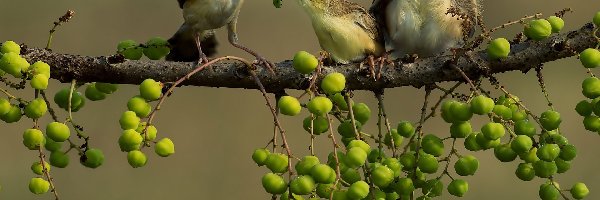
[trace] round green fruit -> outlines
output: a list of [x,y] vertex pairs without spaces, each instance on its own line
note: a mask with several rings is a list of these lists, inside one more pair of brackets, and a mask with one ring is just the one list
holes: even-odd
[[110,94],[114,92],[118,89],[118,85],[109,83],[104,83],[96,82],[95,85],[96,89],[97,89],[101,92],[105,93],[106,94]]
[[548,131],[557,129],[562,121],[559,113],[555,111],[551,110],[546,110],[548,111],[543,112],[540,117],[540,122],[543,128]]
[[170,51],[169,44],[166,40],[160,37],[154,37],[150,39],[144,44],[146,45],[144,49],[143,50],[143,54],[147,57],[152,60],[158,60],[165,56],[169,54]]
[[447,188],[448,192],[452,195],[459,197],[463,197],[464,195],[468,190],[468,183],[465,181],[461,179],[453,179],[449,184]]
[[537,157],[542,160],[545,161],[550,162],[555,160],[560,154],[560,147],[556,144],[543,144],[537,151]]
[[16,53],[12,52],[8,52],[10,53],[4,53],[0,59],[0,70],[1,70],[17,78],[21,78],[22,76],[22,72],[27,70],[30,65],[26,60]]
[[[589,193],[589,190],[585,184],[580,182],[576,182],[570,190],[569,190],[574,199],[582,199],[586,197]],[[600,24],[600,17],[598,17],[599,19],[599,23],[597,24]],[[600,11],[599,14],[600,16]]]
[[389,167],[385,166],[379,166],[375,168],[374,168],[372,172],[371,173],[371,178],[373,182],[374,185],[380,188],[384,188],[391,184],[394,179],[394,173]]
[[51,139],[56,142],[62,142],[66,140],[70,137],[70,130],[67,125],[64,124],[59,122],[50,122],[46,127],[46,133],[50,139]]
[[133,168],[143,167],[147,162],[147,158],[145,154],[142,152],[138,150],[136,150],[128,152],[127,156],[128,162]]
[[10,101],[4,98],[0,98],[0,116],[7,114],[11,109],[12,105],[11,107]]
[[[54,98],[54,102],[61,108],[67,110],[69,106],[69,98],[70,88],[64,88],[55,94]],[[71,102],[71,110],[72,112],[76,112],[80,109],[85,105],[85,100],[82,96],[81,93],[75,91],[72,93]]]
[[570,144],[568,144],[563,146],[562,145],[559,156],[562,160],[569,161],[573,160],[576,156],[577,154],[577,150],[575,146]]
[[295,70],[300,73],[304,74],[308,74],[311,73],[317,68],[318,64],[318,59],[313,55],[305,51],[298,51],[294,56],[292,64]]
[[478,134],[481,134],[479,133],[473,133],[466,137],[466,138],[464,142],[464,145],[467,150],[472,151],[478,151],[482,149],[482,147],[478,144],[476,139]]
[[525,181],[529,181],[533,180],[534,177],[535,179],[535,171],[532,164],[530,163],[520,163],[517,168],[515,172],[515,175],[521,180]]
[[524,32],[527,37],[534,40],[538,41],[546,38],[550,36],[552,32],[552,25],[547,20],[543,19],[539,19],[537,20],[533,20],[527,25],[526,26]]
[[328,113],[332,110],[333,106],[331,100],[325,97],[317,96],[308,102],[307,106],[310,112],[318,116],[322,116]]
[[62,146],[62,142],[56,142],[51,139],[47,137],[45,139],[46,142],[44,146],[45,149],[52,152],[60,150]]
[[288,169],[288,158],[286,155],[279,153],[273,153],[269,154],[265,163],[265,164],[269,170],[270,169],[273,173],[283,173],[287,171]]
[[262,185],[266,192],[267,192],[271,194],[282,194],[286,191],[287,187],[287,184],[283,178],[279,175],[272,173],[266,173],[262,178]]
[[39,175],[43,175],[44,173],[44,168],[49,172],[50,172],[50,165],[46,162],[44,162],[44,166],[38,161],[32,164],[31,167],[30,167],[33,173]]
[[513,151],[509,144],[505,144],[497,146],[494,149],[494,154],[496,158],[502,162],[510,162],[516,159],[517,155],[517,153]]
[[428,197],[436,197],[441,195],[443,191],[443,182],[438,179],[433,179],[426,181],[422,188],[422,193]]
[[128,130],[124,130],[118,140],[119,148],[120,146],[121,151],[127,152],[139,149],[143,141],[143,137],[136,131],[132,129],[126,129]]
[[261,166],[265,165],[267,159],[270,154],[270,152],[268,149],[264,148],[257,148],[252,155],[252,158],[255,163],[259,166]]
[[459,158],[454,165],[454,168],[457,174],[461,176],[469,176],[474,175],[477,170],[479,166],[479,162],[476,157],[475,157],[471,155],[467,155]]
[[543,200],[557,200],[560,194],[556,187],[550,183],[545,183],[541,185],[539,191],[539,197]]
[[121,54],[122,55],[127,59],[134,60],[138,60],[142,57],[144,49],[136,42],[132,40],[125,40],[120,42],[119,41],[117,48],[117,53]]
[[365,124],[369,119],[371,115],[371,111],[369,107],[366,104],[362,103],[357,103],[359,104],[354,104],[352,107],[355,120],[359,121],[360,123]]
[[413,136],[415,131],[415,129],[413,125],[409,122],[407,121],[403,121],[398,124],[397,129],[398,134],[406,138],[409,138]]
[[136,116],[142,118],[143,118],[147,117],[150,113],[152,109],[150,105],[150,104],[147,103],[145,99],[139,96],[134,96],[136,97],[132,97],[127,103],[128,110],[131,111],[135,112]]
[[524,135],[532,137],[537,133],[536,126],[534,124],[527,120],[522,120],[515,122],[514,128],[515,134],[520,135]]
[[362,140],[358,140],[354,139],[355,140],[350,141],[348,145],[347,144],[347,149],[350,149],[354,147],[358,147],[362,149],[365,153],[369,153],[371,151],[370,146],[370,145],[366,143],[366,142]]
[[37,150],[40,146],[44,145],[45,139],[44,135],[43,135],[42,131],[41,131],[37,129],[26,129],[23,134],[23,143],[28,149],[33,150]]
[[533,146],[533,141],[529,136],[523,135],[517,135],[519,136],[515,137],[513,141],[511,141],[510,146],[513,151],[518,154],[521,154],[529,151]]
[[542,178],[548,178],[557,173],[557,169],[558,170],[556,165],[555,162],[548,162],[541,160],[534,162],[533,165],[535,171],[535,175]]
[[500,122],[500,119],[504,120],[508,120],[512,119],[512,110],[506,106],[504,105],[495,105],[493,111],[496,116],[494,116],[494,121],[499,122]]
[[148,141],[154,141],[157,135],[157,130],[155,126],[151,125],[146,129],[146,123],[147,122],[143,122],[141,123],[140,123],[135,131],[141,134],[141,135],[145,135],[144,134],[143,132],[145,128],[146,130],[145,140]]
[[295,168],[298,175],[310,175],[312,167],[313,167],[318,164],[320,164],[318,157],[314,156],[304,156],[300,161],[296,163]]
[[399,133],[398,135],[397,129],[390,129],[390,133],[389,134],[385,134],[384,139],[384,144],[391,148],[397,148],[401,146],[404,139]]
[[594,24],[598,27],[600,27],[600,12],[597,12],[594,16],[592,21],[593,21]]
[[427,134],[429,135],[425,135],[422,139],[421,145],[424,152],[432,155],[436,157],[437,157],[441,156],[444,152],[444,146],[443,142],[440,138],[435,135],[431,134]]
[[125,111],[121,116],[119,120],[120,125],[123,130],[133,129],[137,129],[138,126],[140,122],[140,119],[135,112],[131,111]]
[[505,134],[505,130],[503,125],[499,123],[489,122],[491,123],[488,123],[481,128],[481,132],[486,139],[491,140],[496,140],[504,136]]
[[594,105],[592,105],[589,101],[583,100],[576,104],[576,105],[575,109],[578,114],[585,117],[591,115],[593,111]]
[[417,164],[416,162],[416,158],[414,154],[414,152],[409,152],[407,153],[401,154],[398,159],[402,165],[404,170],[406,171],[411,170],[415,168]]
[[173,143],[171,139],[167,138],[163,138],[156,143],[155,148],[155,153],[160,156],[163,157],[167,157],[175,153],[174,143]]
[[351,199],[361,199],[366,198],[369,193],[369,185],[364,181],[358,181],[354,183],[348,188],[347,197]]
[[20,54],[20,49],[21,51],[20,45],[13,41],[7,41],[3,43],[2,44],[0,47],[0,53],[4,54],[8,53],[12,53],[11,52],[16,54]]
[[397,182],[394,185],[394,190],[397,194],[402,195],[408,195],[412,194],[415,189],[412,179],[408,178],[399,178]]
[[555,161],[557,168],[557,173],[564,173],[568,171],[571,167],[571,162],[569,161],[565,161],[559,158],[555,159]]
[[456,138],[465,138],[471,134],[472,133],[472,129],[471,124],[467,121],[463,122],[459,122],[453,123],[450,127],[450,129],[451,137]]
[[600,79],[599,79],[595,77],[587,77],[582,83],[582,92],[584,96],[588,98],[593,99],[600,96]]
[[290,116],[294,116],[299,114],[302,108],[299,101],[294,97],[290,96],[282,96],[278,101],[278,107],[281,114]]
[[87,150],[80,160],[81,164],[85,166],[86,167],[94,169],[102,165],[104,161],[104,155],[102,151],[98,149],[94,149],[92,148]]
[[141,83],[139,88],[140,96],[149,101],[153,101],[158,99],[161,97],[162,93],[162,84],[159,82],[157,82],[152,79],[146,79]]
[[580,61],[585,68],[595,68],[600,66],[600,51],[597,49],[592,48],[588,48],[580,53],[579,56]]
[[37,74],[33,76],[30,82],[30,86],[35,89],[39,90],[43,90],[47,89],[49,78],[49,77],[44,74]]
[[86,98],[87,98],[92,101],[97,101],[102,100],[106,98],[106,94],[98,90],[95,83],[94,83],[87,85],[87,86],[84,93]]
[[316,191],[316,193],[318,197],[327,199],[331,197],[331,194],[336,187],[332,184],[317,184]]
[[337,107],[341,110],[347,111],[349,110],[347,102],[346,102],[344,97],[341,93],[337,93],[333,95],[330,95],[329,97]]
[[321,89],[327,94],[333,94],[341,92],[345,87],[346,81],[344,74],[336,72],[328,74],[324,77],[321,83]]
[[470,106],[471,110],[474,114],[483,115],[490,113],[493,109],[495,104],[494,103],[493,99],[490,98],[483,95],[480,95],[473,98],[470,103],[471,107]]
[[304,195],[310,194],[316,187],[314,180],[309,176],[299,176],[291,181],[290,185],[290,189],[293,194]]
[[547,20],[550,24],[552,28],[552,33],[557,33],[561,31],[563,29],[564,25],[564,21],[563,19],[556,16],[550,16]]
[[50,187],[50,183],[47,181],[41,178],[32,178],[29,183],[29,190],[34,194],[42,194],[46,193],[49,189]]
[[362,148],[358,147],[352,147],[354,148],[350,148],[347,152],[345,162],[346,165],[352,168],[358,167],[363,165],[367,159],[367,154]]
[[55,151],[51,152],[49,160],[50,165],[60,168],[65,168],[69,163],[69,156],[63,152],[59,151]]
[[[315,164],[311,169],[310,176],[316,181],[314,182],[325,184],[333,183],[333,181],[335,181],[336,172],[329,165],[323,164]],[[334,179],[332,180],[331,178],[333,175]]]
[[37,119],[43,116],[48,110],[47,105],[44,99],[42,98],[36,98],[27,104],[24,110],[25,115],[30,118],[33,119]]
[[51,67],[46,63],[42,61],[38,61],[34,63],[29,67],[29,68],[34,75],[40,74],[44,74],[47,78],[50,78],[51,77],[50,70]]
[[318,116],[314,117],[314,121],[310,116],[308,117],[306,117],[303,121],[303,128],[310,133],[311,128],[311,122],[314,129],[313,134],[318,135],[327,131],[329,127],[329,123],[326,117],[320,116]]
[[532,148],[532,149],[525,153],[519,154],[520,159],[528,163],[534,163],[540,160],[539,159],[537,156],[537,150],[539,150],[535,147]]
[[510,52],[510,43],[504,38],[498,38],[491,41],[486,50],[488,54],[488,57],[493,60],[501,58],[507,58]]
[[347,168],[342,172],[341,173],[341,179],[347,183],[352,184],[356,182],[361,180],[361,178],[360,174],[357,169],[351,168]]
[[454,120],[453,122],[466,121],[470,120],[473,114],[474,113],[471,112],[470,105],[465,103],[460,102],[456,102],[451,105],[449,109],[450,114]]
[[436,172],[439,166],[439,164],[437,160],[433,155],[425,154],[421,154],[421,155],[418,159],[417,164],[420,170],[424,173],[431,174]]

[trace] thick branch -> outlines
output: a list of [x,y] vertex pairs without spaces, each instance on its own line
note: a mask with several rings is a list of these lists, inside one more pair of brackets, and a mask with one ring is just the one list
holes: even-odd
[[[30,48],[24,48],[22,53],[27,60],[31,62],[41,60],[53,66],[51,77],[62,82],[68,82],[74,79],[85,82],[103,82],[123,84],[138,84],[147,78],[152,78],[158,81],[167,82],[175,81],[193,69],[192,63],[169,62],[163,61],[125,61],[111,64],[108,57],[93,57],[53,53],[44,49]],[[512,45],[512,51],[508,58],[500,61],[488,61],[484,49],[469,54],[479,65],[464,57],[460,58],[455,64],[470,77],[476,77],[488,73],[499,73],[516,70],[525,71],[547,62],[573,56],[586,48],[596,46],[596,40],[592,37],[593,24],[587,24],[578,30],[567,33],[557,34],[540,42],[528,41]],[[323,74],[335,71],[343,73],[347,76],[347,88],[353,90],[374,90],[404,86],[413,86],[418,87],[437,82],[463,80],[463,76],[447,65],[452,58],[448,55],[422,59],[414,63],[385,67],[380,81],[374,81],[369,77],[365,66],[359,70],[359,64],[353,64],[322,68]],[[194,75],[182,85],[258,89],[253,78],[246,71],[246,67],[241,63],[226,62],[215,64],[210,68]],[[277,63],[276,75],[270,75],[265,69],[258,69],[257,74],[269,92],[279,91],[283,89],[306,89],[309,84],[309,77],[295,72],[289,60]]]

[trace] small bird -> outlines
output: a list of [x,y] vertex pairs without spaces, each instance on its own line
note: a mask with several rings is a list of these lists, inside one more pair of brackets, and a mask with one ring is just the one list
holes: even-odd
[[450,48],[458,48],[470,37],[474,34],[482,10],[481,5],[481,0],[376,0],[370,10],[380,23],[380,27],[384,33],[386,44],[392,48],[394,55],[398,57],[416,54],[420,57],[429,57],[441,53]]
[[[299,0],[299,3],[310,17],[312,24],[320,45],[323,50],[330,54],[331,58],[338,63],[345,64],[356,61],[360,61],[370,56],[380,56],[386,51],[383,45],[383,38],[381,38],[375,19],[368,13],[366,9],[355,3],[344,0]],[[371,63],[371,71],[373,67]]]
[[236,26],[239,13],[244,0],[177,0],[180,8],[182,7],[184,22],[175,34],[168,40],[172,50],[166,59],[172,61],[190,61],[197,60],[199,64],[208,62],[208,55],[214,54],[217,43],[214,34],[214,30],[227,25],[228,35],[228,40],[232,45],[249,53],[256,57],[259,63],[264,64],[272,73],[275,65],[250,49],[238,43],[237,29]]

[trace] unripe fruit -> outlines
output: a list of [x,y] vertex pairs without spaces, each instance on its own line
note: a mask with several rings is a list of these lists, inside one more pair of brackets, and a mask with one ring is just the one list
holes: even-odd
[[46,142],[44,146],[45,149],[52,152],[60,150],[62,146],[62,142],[56,142],[51,139],[47,137],[45,139]]
[[453,122],[463,121],[467,121],[470,120],[473,114],[471,111],[470,106],[470,105],[465,103],[459,102],[455,102],[457,103],[453,103],[449,108],[450,115],[452,116],[451,118],[455,120]]
[[362,199],[366,197],[369,193],[369,185],[364,181],[359,181],[354,183],[348,188],[347,197],[351,199]]
[[11,109],[11,106],[10,101],[4,98],[0,98],[0,116],[7,114]]
[[593,23],[598,27],[600,27],[600,12],[598,12],[594,15],[593,19]]
[[360,174],[357,169],[351,168],[346,168],[345,170],[341,172],[341,179],[346,182],[350,184],[352,184],[356,182],[361,180],[361,178]]
[[408,178],[399,178],[397,182],[393,185],[394,189],[395,192],[400,195],[408,195],[412,194],[415,189],[412,179]]
[[300,161],[296,163],[295,168],[298,175],[310,175],[312,167],[313,167],[318,164],[320,164],[318,157],[314,156],[304,156]]
[[28,149],[33,150],[37,150],[40,146],[44,145],[45,139],[45,138],[43,134],[40,130],[36,129],[26,129],[23,134],[23,143]]
[[145,128],[146,130],[145,139],[147,141],[154,141],[156,138],[157,134],[157,130],[155,126],[151,125],[146,129],[146,124],[146,122],[143,122],[139,124],[137,130],[136,128],[136,132],[140,133],[143,137],[144,135],[144,133],[143,132]]
[[[402,144],[404,137],[402,137],[399,133],[398,135],[397,129],[390,129],[390,133],[389,134],[385,134],[384,138],[384,142],[388,147],[392,148],[397,147],[395,148],[402,146]],[[393,144],[391,143],[393,142]],[[393,141],[392,140],[393,138]]]
[[[69,105],[69,96],[70,88],[65,88],[56,93],[54,97],[54,101],[59,107],[64,109],[67,110]],[[81,95],[79,92],[73,91],[71,101],[71,110],[72,112],[76,112],[85,105],[85,100]]]
[[307,74],[311,73],[317,68],[318,64],[318,59],[313,55],[305,51],[298,51],[294,56],[292,65],[296,71],[303,74]]
[[557,169],[558,171],[556,164],[553,162],[548,162],[541,160],[534,162],[533,165],[536,176],[543,178],[548,178],[557,173]]
[[357,103],[359,104],[354,104],[352,107],[355,120],[359,121],[360,123],[365,124],[369,119],[371,115],[371,111],[367,105],[363,103]]
[[426,181],[422,188],[422,193],[428,197],[436,197],[441,195],[443,191],[443,183],[438,179],[433,179]]
[[[584,183],[578,182],[579,183],[575,183],[571,189],[569,190],[574,199],[582,199],[586,197],[589,193],[589,189],[587,187]],[[599,18],[598,22],[599,25],[600,23],[600,17],[597,18]],[[600,16],[600,12],[596,15]]]
[[534,177],[535,179],[535,171],[532,164],[530,163],[520,163],[517,168],[515,172],[515,175],[521,180],[525,181],[529,181],[533,180]]
[[333,94],[341,92],[345,87],[346,81],[344,74],[336,72],[328,74],[324,77],[321,83],[321,89],[327,94]]
[[[338,126],[337,130],[339,134],[346,138],[354,138],[356,135],[354,129],[352,125],[352,121],[348,120],[347,120],[343,122]],[[362,126],[361,122],[355,121],[356,129],[358,131],[360,131]]]
[[368,153],[368,159],[367,157],[368,162],[374,163],[378,163],[385,159],[387,157],[384,151],[382,149],[381,151],[377,148],[373,149]]
[[50,155],[49,162],[52,166],[60,168],[65,168],[69,163],[69,156],[63,152],[59,151],[53,151]]
[[158,99],[161,97],[162,91],[162,84],[159,82],[157,82],[152,79],[146,79],[141,83],[139,88],[140,96],[149,101],[153,101]]
[[476,139],[478,134],[481,134],[479,133],[473,133],[466,137],[466,138],[464,142],[464,145],[467,150],[472,151],[478,151],[482,149],[482,147],[478,144]]
[[554,16],[550,16],[547,20],[550,24],[552,28],[552,33],[557,33],[559,32],[563,29],[564,25],[564,20],[558,17]]
[[565,161],[559,158],[558,158],[554,161],[557,167],[557,173],[564,173],[568,171],[571,167],[571,162],[569,161]]
[[95,83],[93,83],[88,85],[87,85],[86,89],[84,93],[86,97],[87,98],[92,101],[97,101],[102,100],[106,98],[106,94],[98,90]]
[[121,151],[127,152],[139,149],[143,141],[143,137],[136,131],[132,129],[126,129],[128,130],[124,130],[118,140],[119,148],[120,146]]
[[595,77],[587,77],[582,83],[582,92],[584,96],[588,98],[593,99],[600,96],[600,79],[599,79]]
[[344,96],[340,93],[335,93],[337,94],[331,95],[329,97],[333,102],[340,110],[348,111],[348,105],[346,101],[345,100]]
[[329,122],[326,117],[320,116],[316,116],[313,121],[312,118],[309,116],[303,120],[303,128],[310,133],[311,122],[312,122],[313,128],[313,134],[318,135],[327,131],[329,127]]
[[491,122],[489,123],[488,123],[481,128],[481,132],[486,139],[491,140],[495,140],[500,138],[504,136],[505,134],[504,126],[502,124],[498,123]]
[[88,149],[85,153],[85,155],[81,157],[80,161],[83,166],[94,169],[102,165],[104,161],[104,156],[102,151],[98,149],[95,149],[91,148],[93,149]]
[[147,163],[147,159],[146,155],[142,152],[138,150],[133,150],[135,151],[130,151],[127,155],[127,159],[129,164],[134,168],[142,167]]
[[136,116],[140,117],[141,118],[147,117],[150,113],[152,109],[150,105],[150,104],[147,103],[145,99],[139,96],[134,96],[136,97],[132,97],[127,103],[128,110],[131,111],[135,112]]
[[592,109],[595,107],[591,103],[585,100],[581,100],[576,106],[575,109],[578,114],[585,117],[586,116],[588,116],[592,114]]
[[471,155],[467,155],[460,158],[456,162],[454,165],[454,168],[457,174],[461,176],[469,176],[474,175],[477,170],[479,166],[479,162],[478,162],[477,158]]
[[424,173],[426,173],[431,174],[436,172],[439,166],[439,164],[437,160],[434,156],[427,154],[421,154],[419,157],[417,162],[418,164],[419,169]]
[[529,136],[523,135],[518,135],[520,136],[515,137],[513,141],[510,144],[511,149],[512,149],[515,153],[520,154],[527,152],[533,147],[533,141]]
[[526,26],[524,32],[527,37],[534,40],[538,41],[546,38],[550,36],[552,32],[552,28],[551,23],[544,19],[539,19],[537,20],[533,20],[527,25]]
[[347,195],[347,190],[335,190],[333,193],[333,195],[332,200],[350,200],[350,199]]
[[481,148],[482,149],[486,150],[491,148],[495,148],[495,147],[500,145],[500,139],[492,140],[489,139],[485,137],[483,133],[480,133],[476,135],[476,141],[477,143]]
[[397,129],[398,134],[406,138],[409,138],[413,136],[415,131],[415,129],[413,125],[409,122],[407,121],[403,121],[398,124]]
[[494,148],[494,154],[496,158],[502,162],[510,162],[516,159],[517,155],[511,148],[509,144],[504,144]]
[[333,190],[337,188],[332,184],[318,184],[316,188],[316,192],[317,196],[322,198],[326,198],[326,199],[331,197],[331,192],[332,194]]
[[[326,184],[333,183],[333,181],[335,181],[336,172],[329,165],[323,164],[317,164],[312,167],[310,174],[311,176],[315,181],[315,182],[320,183]],[[334,179],[332,180],[330,179],[333,175]]]
[[403,174],[402,170],[402,166],[403,167],[399,160],[393,157],[389,158],[387,158],[381,163],[385,166],[391,169],[394,173],[394,177],[398,177]]
[[266,192],[267,192],[271,194],[282,194],[286,191],[287,187],[287,184],[283,178],[279,175],[272,173],[266,173],[262,178],[262,185]]
[[367,154],[362,148],[358,147],[353,147],[348,150],[346,155],[345,164],[352,168],[358,167],[363,165],[365,162],[367,158]]
[[588,48],[580,53],[579,56],[580,61],[585,68],[595,68],[600,66],[600,51],[597,49],[592,48]]
[[133,129],[137,129],[138,126],[140,122],[140,118],[137,116],[135,112],[131,111],[125,111],[121,116],[119,120],[120,125],[123,130]]
[[64,124],[59,122],[50,122],[46,127],[46,133],[50,139],[51,139],[56,142],[62,142],[66,140],[70,137],[70,130],[67,125]]
[[259,166],[263,166],[266,162],[267,159],[270,154],[270,152],[268,149],[264,148],[257,148],[252,155],[252,158],[255,163]]
[[30,82],[30,86],[35,89],[39,90],[43,90],[47,89],[49,78],[44,74],[37,74],[33,76]]
[[97,89],[101,92],[105,93],[106,94],[110,94],[114,92],[118,89],[118,85],[109,83],[104,83],[96,82],[95,85],[96,89]]
[[373,182],[374,185],[380,188],[384,188],[391,184],[394,179],[394,173],[391,169],[386,166],[379,166],[375,168],[374,168],[372,172],[371,173],[371,178]]
[[402,165],[404,170],[406,171],[411,170],[415,168],[417,164],[416,162],[416,158],[414,154],[414,152],[409,152],[400,155],[399,160]]
[[535,125],[529,121],[525,120],[523,120],[515,122],[514,128],[515,134],[520,135],[524,135],[529,136],[531,137],[535,135],[537,131]]
[[45,193],[49,190],[50,186],[50,183],[47,181],[41,178],[32,178],[29,183],[29,190],[34,194],[41,194]]
[[282,96],[278,101],[278,107],[281,114],[290,116],[294,116],[299,114],[302,108],[299,101],[294,97],[290,96]]
[[350,149],[354,147],[358,147],[362,149],[365,153],[371,152],[370,145],[366,143],[366,142],[362,140],[358,140],[354,139],[355,140],[350,141],[348,145],[347,144],[347,149]]
[[549,162],[553,161],[559,156],[560,152],[560,147],[556,144],[543,144],[537,151],[537,157],[542,160],[545,161]]
[[451,108],[453,104],[458,103],[456,100],[448,100],[443,102],[440,109],[441,111],[441,116],[444,121],[448,123],[452,123],[456,121],[457,121],[452,115],[450,109]]
[[453,123],[450,127],[450,129],[451,137],[456,138],[465,138],[471,134],[472,133],[472,129],[471,124],[467,121],[463,122],[459,122]]
[[169,43],[164,39],[160,37],[153,37],[146,42],[146,48],[143,49],[143,54],[147,57],[152,60],[158,60],[170,53]]
[[22,76],[22,72],[27,70],[30,65],[26,60],[17,54],[13,52],[9,52],[2,55],[0,59],[0,70],[1,70],[17,78],[21,78]]
[[316,186],[314,180],[309,176],[299,176],[291,181],[290,185],[290,189],[293,194],[304,195],[310,194],[312,190],[314,190]]
[[134,60],[138,60],[142,57],[144,49],[136,42],[132,40],[125,40],[120,42],[119,41],[117,48],[117,53],[121,54],[122,55],[127,59]]
[[545,183],[541,185],[539,191],[539,197],[543,200],[557,200],[560,194],[556,187],[554,186],[550,183]]
[[50,165],[46,162],[44,162],[44,166],[42,166],[42,165],[39,161],[32,163],[31,167],[30,167],[33,173],[39,175],[43,175],[44,171],[44,167],[49,172],[50,172]]
[[438,157],[442,155],[444,151],[444,145],[442,140],[438,137],[432,134],[427,134],[429,135],[425,135],[422,139],[421,145],[424,152],[432,155],[436,157]]
[[470,103],[471,109],[472,112],[479,115],[484,115],[490,113],[493,109],[495,104],[494,103],[493,99],[490,98],[483,95],[479,95],[479,96],[474,97]]
[[569,161],[573,160],[576,157],[577,153],[576,147],[574,145],[568,144],[569,145],[562,146],[559,156],[562,160]]
[[167,138],[163,138],[156,143],[155,148],[155,153],[160,156],[163,157],[167,157],[175,153],[174,144],[171,139]]
[[468,183],[465,181],[461,179],[453,179],[449,184],[447,189],[450,194],[459,197],[463,197],[464,195],[468,190]]
[[0,47],[0,53],[5,54],[11,52],[16,54],[20,54],[20,49],[21,51],[20,45],[13,41],[7,41],[3,43],[2,44]]
[[29,68],[34,75],[40,74],[44,74],[47,78],[50,78],[51,77],[50,70],[50,66],[46,63],[42,61],[38,61],[34,63],[29,67]]
[[510,52],[510,43],[504,38],[497,38],[490,42],[490,43],[487,48],[488,57],[493,60],[501,58],[507,58]]
[[496,116],[494,116],[494,121],[496,122],[500,122],[500,119],[504,120],[508,120],[512,119],[512,110],[506,106],[504,105],[495,105],[493,109],[493,111]]
[[534,147],[532,149],[525,153],[519,154],[520,159],[528,163],[534,163],[540,160],[539,159],[537,156],[537,149],[538,148]]
[[270,154],[269,154],[265,163],[268,169],[275,173],[283,173],[287,171],[288,169],[288,158],[286,155],[279,153],[272,153]]
[[330,112],[333,106],[332,101],[325,97],[318,96],[309,101],[307,105],[308,108],[310,112],[316,115],[321,116],[322,116]]
[[26,116],[32,119],[37,119],[43,116],[47,111],[48,110],[47,105],[43,98],[36,98],[27,104],[24,110],[26,112],[24,112]]

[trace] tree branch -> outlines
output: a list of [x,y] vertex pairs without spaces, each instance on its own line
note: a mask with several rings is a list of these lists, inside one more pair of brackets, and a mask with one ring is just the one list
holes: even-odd
[[[138,84],[148,77],[162,82],[171,82],[180,78],[193,69],[193,63],[158,61],[133,61],[127,60],[120,62],[110,61],[115,57],[94,57],[56,53],[42,49],[25,47],[22,51],[23,57],[32,63],[36,61],[44,61],[53,67],[51,77],[62,82],[68,82],[74,79],[84,82],[103,82],[121,84]],[[556,34],[549,38],[542,41],[525,41],[518,44],[513,44],[511,53],[508,58],[498,61],[488,61],[484,50],[470,52],[467,56],[472,58],[461,57],[453,64],[459,67],[467,76],[475,78],[486,73],[499,73],[516,70],[525,72],[541,64],[563,58],[570,57],[587,48],[592,47],[597,43],[593,36],[593,25],[589,23],[577,30],[566,33]],[[347,88],[351,90],[375,90],[405,86],[419,87],[437,82],[450,81],[460,81],[464,80],[461,74],[448,65],[452,60],[452,55],[441,55],[436,57],[421,59],[416,62],[385,67],[380,80],[375,82],[369,77],[367,69],[360,69],[357,63],[332,67],[322,67],[324,74],[336,71],[345,74],[347,78]],[[191,77],[182,85],[258,89],[252,77],[248,74],[246,66],[241,63],[226,62],[217,64]],[[305,89],[309,86],[310,78],[295,71],[290,60],[277,63],[276,75],[270,75],[265,69],[258,69],[257,74],[268,92],[280,91],[284,89]]]

